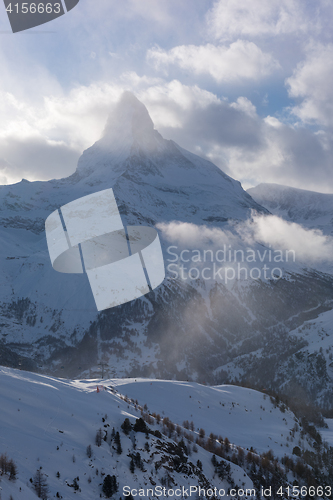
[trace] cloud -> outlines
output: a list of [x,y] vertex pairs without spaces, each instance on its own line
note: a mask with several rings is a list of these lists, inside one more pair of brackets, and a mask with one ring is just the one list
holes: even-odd
[[306,59],[298,64],[291,77],[286,80],[286,83],[290,97],[302,99],[302,102],[292,108],[292,112],[304,122],[309,123],[313,122],[328,126],[333,126],[333,44],[324,45],[316,43],[308,45]]
[[234,178],[242,181],[245,188],[264,182],[273,182],[330,193],[333,180],[333,136],[329,130],[314,132],[307,128],[283,123],[274,116],[259,117],[253,103],[243,95],[231,102],[195,85],[185,85],[178,80],[166,81],[161,78],[138,74],[132,71],[122,74],[118,81],[111,84],[102,82],[78,86],[67,93],[57,90],[36,101],[18,94],[0,91],[0,180],[5,183],[17,182],[23,177],[31,180],[57,178],[69,175],[75,170],[77,161],[82,151],[99,139],[105,126],[109,108],[118,98],[124,89],[132,90],[146,104],[157,129],[168,139],[173,139],[183,147],[212,161]]
[[269,54],[263,52],[254,42],[239,40],[228,46],[217,46],[210,44],[200,46],[190,45],[184,45],[175,47],[168,51],[163,50],[159,47],[152,49],[147,52],[147,59],[157,69],[165,69],[170,65],[175,65],[184,70],[192,72],[197,75],[209,75],[218,82],[229,82],[245,80],[259,80],[267,76],[280,67],[278,62]]
[[188,86],[183,84],[177,80],[173,80],[170,82],[162,82],[156,85],[151,85],[145,88],[138,89],[137,94],[140,99],[144,102],[149,111],[156,128],[161,130],[176,131],[176,136],[186,126],[187,116],[194,110],[204,110],[210,105],[214,104],[218,105],[221,101],[216,95],[197,86],[198,85]]
[[251,37],[274,36],[283,34],[298,33],[306,33],[309,31],[318,31],[320,27],[319,22],[316,22],[316,18],[307,11],[305,2],[301,0],[271,0],[267,1],[257,0],[247,1],[249,0],[218,0],[207,14],[206,20],[209,32],[215,39],[222,40],[226,40],[241,37]]
[[230,244],[231,240],[238,241],[237,236],[232,234],[230,230],[223,230],[219,228],[211,228],[204,225],[198,225],[191,223],[176,221],[168,223],[161,223],[157,224],[157,228],[162,232],[165,239],[169,242],[176,243],[184,247],[188,246],[190,248],[198,248],[209,245],[214,246],[222,246],[225,244]]
[[296,223],[288,222],[277,216],[272,215],[268,216],[255,215],[252,219],[243,224],[239,225],[238,230],[239,234],[244,236],[250,234],[254,241],[260,242],[275,249],[288,250],[294,250],[297,260],[311,264],[322,261],[333,261],[333,237],[323,235],[322,231],[307,229]]
[[44,138],[35,138],[29,137],[25,139],[11,137],[6,140],[0,139],[0,152],[6,157],[2,163],[0,160],[0,178],[3,184],[9,184],[19,182],[22,178],[26,178],[31,181],[36,180],[58,178],[65,177],[74,172],[79,155],[78,152],[62,142],[49,141]]
[[248,179],[249,183],[253,185],[262,182],[273,182],[301,188],[326,192],[332,192],[333,172],[332,166],[333,158],[333,139],[330,133],[323,131],[316,133],[304,127],[295,127],[281,122],[273,117],[268,117],[261,122],[262,141],[260,147],[251,151],[245,147],[224,147],[222,152],[219,146],[215,148],[215,161],[218,161],[219,154],[227,155],[229,170],[235,178],[244,180]]
[[[299,0],[223,0],[219,1],[133,0],[107,0],[96,9],[92,3],[84,2],[70,13],[54,21],[51,34],[8,36],[6,44],[0,50],[1,83],[0,94],[0,181],[14,182],[21,177],[46,179],[68,175],[75,169],[77,156],[100,137],[106,121],[109,107],[118,97],[122,90],[132,90],[147,105],[157,129],[167,138],[174,139],[182,146],[210,159],[228,173],[248,186],[263,182],[276,182],[309,189],[328,191],[332,182],[333,146],[332,127],[332,46],[327,42],[332,38],[330,26],[332,15],[331,1],[306,2]],[[281,117],[287,114],[280,107],[290,105],[295,115],[286,124]],[[290,100],[285,94],[282,81],[287,75]],[[327,128],[313,130],[305,125],[314,122]],[[1,21],[4,30],[10,29],[6,15]],[[262,108],[262,99],[265,95],[266,108]],[[305,40],[309,47],[303,53]],[[312,36],[317,42],[307,43]]]
[[37,103],[23,97],[19,98],[8,92],[0,92],[0,159],[0,173],[3,182],[10,183],[17,182],[23,177],[32,180],[46,180],[52,178],[59,178],[70,175],[75,170],[77,161],[82,151],[100,138],[106,121],[110,105],[117,100],[122,90],[118,85],[100,84],[76,87],[66,95],[58,93],[45,97]]
[[[290,260],[306,266],[312,266],[317,263],[333,261],[333,237],[324,235],[320,230],[307,229],[296,223],[288,222],[277,216],[271,215],[266,216],[253,213],[251,218],[245,221],[230,225],[223,229],[210,227],[177,221],[169,223],[161,223],[156,226],[162,233],[166,241],[183,249],[216,250],[225,246],[233,251],[239,249],[244,251],[248,248],[259,249],[258,244],[273,250],[289,251]],[[269,256],[268,252],[261,251],[261,255]]]
[[261,123],[254,106],[249,100],[243,97],[238,98],[236,102],[232,103],[196,86],[187,86],[176,80],[164,84],[150,87],[139,92],[139,96],[148,108],[156,127],[167,137],[179,142],[183,147],[187,147],[193,151],[195,149],[194,145],[201,145],[203,151],[206,145],[209,150],[217,145],[223,146],[244,146],[250,148],[257,148],[261,141],[260,133]]
[[167,138],[173,139],[183,147],[209,159],[232,177],[238,179],[248,188],[261,182],[272,182],[330,193],[333,180],[333,137],[329,130],[315,132],[308,128],[285,123],[273,116],[259,117],[252,102],[244,96],[238,97],[235,102],[230,102],[196,86],[187,86],[175,80],[140,89],[138,95],[147,106],[157,129]]
[[241,112],[243,112],[247,115],[255,119],[257,116],[256,108],[255,107],[250,100],[245,97],[242,96],[237,98],[237,101],[230,104],[230,107],[235,109]]

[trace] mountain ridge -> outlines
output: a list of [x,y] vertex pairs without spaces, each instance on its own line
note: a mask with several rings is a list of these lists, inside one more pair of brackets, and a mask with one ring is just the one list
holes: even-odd
[[299,223],[306,227],[313,229],[321,229],[324,234],[333,234],[333,194],[323,193],[295,188],[278,184],[262,183],[255,187],[246,191],[259,203],[266,207],[270,212],[287,220]]

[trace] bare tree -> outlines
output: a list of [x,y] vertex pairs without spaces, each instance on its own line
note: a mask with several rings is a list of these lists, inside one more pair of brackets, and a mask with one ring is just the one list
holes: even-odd
[[0,459],[0,471],[1,475],[5,474],[7,473],[8,459],[6,455],[7,454],[1,454]]
[[9,478],[10,480],[14,480],[16,479],[17,471],[17,467],[14,461],[11,459],[8,464],[9,466],[9,474],[10,474]]
[[5,474],[9,474],[9,478],[12,480],[16,480],[17,471],[17,467],[14,461],[13,460],[8,458],[6,454],[2,454],[0,457],[0,473],[1,475]]
[[42,473],[40,469],[38,469],[33,479],[33,486],[37,496],[43,500],[47,500],[48,490],[48,486],[43,473]]

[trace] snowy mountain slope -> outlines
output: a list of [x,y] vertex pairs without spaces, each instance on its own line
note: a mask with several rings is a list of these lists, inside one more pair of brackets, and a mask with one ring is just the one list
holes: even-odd
[[[332,310],[323,312],[319,306],[314,319],[308,319],[306,313],[296,329],[293,317],[283,325],[278,325],[276,331],[277,335],[268,336],[264,335],[262,343],[256,345],[252,340],[252,349],[244,350],[227,363],[216,368],[216,373],[228,373],[228,380],[244,384],[249,384],[255,387],[269,387],[274,391],[294,397],[304,398],[306,393],[310,396],[310,400],[315,401],[319,407],[326,409],[331,407],[333,385],[332,356]],[[310,311],[312,316],[314,311]]]
[[329,443],[330,446],[333,446],[333,419],[326,419],[325,421],[328,426],[328,428],[321,431],[324,440]]
[[333,311],[328,311],[321,314],[316,319],[304,322],[302,326],[290,332],[290,336],[303,337],[307,342],[307,346],[303,348],[311,353],[318,351],[322,352],[327,359],[327,362],[332,364],[333,354]]
[[[304,269],[306,263],[290,265],[282,279],[262,281],[246,279],[226,285],[212,280],[173,280],[169,275],[158,289],[137,300],[98,314],[86,275],[61,274],[52,269],[46,245],[44,222],[49,214],[65,203],[109,187],[113,187],[124,224],[156,226],[174,221],[193,225],[199,235],[208,231],[204,245],[214,248],[211,236],[222,229],[243,249],[248,243],[236,238],[234,228],[235,221],[245,222],[253,210],[265,215],[268,211],[259,205],[232,179],[211,163],[184,150],[171,141],[165,141],[155,129],[145,106],[128,92],[111,113],[102,139],[82,154],[76,172],[69,178],[44,182],[21,182],[15,185],[0,187],[0,272],[2,282],[0,293],[0,363],[61,376],[99,376],[103,362],[110,376],[138,376],[193,380],[217,385],[235,379],[231,365],[241,361],[240,373],[249,380],[254,369],[256,386],[273,385],[275,375],[264,370],[258,375],[256,366],[241,363],[242,358],[261,349],[266,353],[271,349],[279,360],[303,347],[303,340],[297,339],[289,344],[286,352],[284,340],[289,330],[316,316],[317,312],[331,310],[333,298],[333,277],[326,272]],[[166,232],[159,230],[164,256],[170,243]],[[323,376],[322,391],[330,392],[331,382]],[[189,243],[196,248],[198,236]],[[315,400],[315,395],[307,390],[307,396]],[[262,245],[254,243],[255,250],[262,249]],[[214,249],[222,245],[218,239]]]
[[[190,478],[186,473],[171,471],[167,467],[167,463],[158,470],[154,466],[163,456],[167,458],[169,454],[159,451],[159,442],[166,447],[172,440],[164,438],[158,438],[138,433],[125,436],[120,427],[126,417],[134,423],[141,413],[109,391],[96,392],[96,382],[89,384],[54,379],[7,369],[0,369],[1,385],[1,427],[0,452],[5,453],[16,462],[18,469],[18,480],[15,484],[18,498],[30,498],[24,494],[31,486],[29,480],[40,466],[47,479],[52,498],[58,492],[64,499],[76,498],[76,492],[72,486],[75,477],[80,488],[80,497],[88,499],[97,498],[102,490],[101,485],[106,474],[116,475],[119,486],[119,495],[122,496],[122,488],[128,484],[132,488],[153,487],[154,484],[163,484],[163,478],[169,471],[171,486],[189,487],[207,482],[206,487],[213,484],[213,468],[210,462],[211,456],[201,448],[194,454],[196,463],[199,459],[203,465],[203,474],[188,459],[188,467],[193,471]],[[231,475],[235,481],[244,483],[249,489],[253,487],[252,481],[246,477],[240,468],[231,463]],[[141,454],[143,462],[143,471],[136,469],[134,474],[129,471],[130,460],[129,453],[135,453]],[[109,440],[111,431],[113,427],[121,433],[122,454],[118,454]],[[99,428],[103,429],[102,436],[108,431],[108,439],[99,447],[95,445],[95,436]],[[215,477],[214,486],[228,488],[230,484]],[[8,480],[3,479],[1,483],[3,491],[10,491]],[[87,456],[86,447],[92,444],[92,459]],[[145,450],[145,442],[149,442],[149,451]],[[23,485],[25,489],[19,494],[17,490]],[[134,439],[137,447],[132,448]]]
[[[30,499],[32,486],[30,481],[37,469],[41,470],[48,484],[51,497],[76,498],[77,494],[84,499],[98,498],[106,475],[115,475],[118,486],[118,496],[123,497],[123,486],[138,489],[164,485],[170,488],[197,486],[224,489],[235,487],[252,490],[253,482],[246,471],[251,469],[257,486],[272,481],[277,473],[282,486],[296,476],[284,471],[283,461],[273,463],[273,455],[282,455],[281,449],[293,461],[292,446],[298,442],[299,430],[293,430],[297,420],[288,410],[283,413],[279,407],[274,407],[265,395],[245,389],[230,386],[210,388],[191,383],[176,383],[164,381],[136,380],[84,381],[73,381],[48,377],[11,369],[0,368],[0,453],[5,453],[16,462],[18,472],[16,481],[11,481],[4,475],[0,483],[3,495],[15,494],[14,498]],[[197,446],[184,435],[198,437],[198,430],[174,429],[168,438],[162,434],[170,430],[150,416],[148,426],[152,432],[159,431],[159,435],[131,430],[126,435],[120,426],[127,417],[132,425],[140,416],[140,406],[134,402],[134,398],[146,400],[161,411],[161,417],[173,416],[175,423],[184,421],[192,409],[198,412],[196,397],[210,409],[204,409],[208,420],[196,414],[197,425],[201,422],[208,438],[200,438]],[[231,455],[240,451],[232,442],[228,452],[229,460],[222,459],[223,464],[230,467],[230,472],[225,471],[223,480],[212,464],[212,454],[202,448],[209,442],[208,435],[213,431],[226,437],[234,435],[243,448],[250,444],[265,451],[272,450],[262,463],[261,475],[257,475],[256,458],[253,463],[242,459],[232,458],[236,463],[230,461]],[[112,428],[119,432],[122,452],[118,454],[115,440],[110,441]],[[135,465],[134,470],[130,471],[131,456],[140,452],[141,465]],[[293,437],[288,448],[287,441],[281,446],[283,439],[277,438],[280,432],[286,436],[290,429]],[[107,441],[101,440],[101,446],[95,445],[95,436],[100,427]],[[306,440],[310,438],[306,435],[300,442],[300,449],[313,450]],[[234,421],[226,419],[225,408],[230,406],[229,411],[234,412]],[[92,457],[88,458],[86,448],[90,444],[92,448]],[[124,391],[132,393],[133,401],[123,395]],[[178,402],[185,400],[192,404],[192,408]],[[216,450],[223,443],[215,441]],[[269,412],[270,417],[265,420],[264,412]],[[75,477],[79,490],[74,489]],[[101,389],[100,393],[96,392],[97,383]],[[238,460],[243,460],[242,467],[237,464]],[[260,431],[264,426],[267,436]],[[158,498],[151,493],[148,498]],[[101,382],[108,390],[102,390]],[[221,461],[216,451],[216,460]],[[180,443],[183,438],[185,447]],[[116,392],[116,387],[123,392]]]
[[290,221],[296,222],[306,227],[322,230],[324,234],[333,234],[333,194],[326,194],[299,189],[276,184],[263,183],[246,191],[259,203],[265,207],[272,213]]
[[[93,322],[86,337],[84,350],[70,350],[62,356],[63,369],[73,376],[80,366],[85,377],[97,376],[102,372],[98,363],[104,363],[107,375],[131,377],[143,376],[147,377],[189,379],[214,384],[238,379],[248,383],[253,372],[253,387],[271,387],[278,391],[282,380],[275,380],[278,366],[302,349],[305,344],[304,338],[289,337],[289,331],[331,306],[328,302],[325,306],[318,306],[331,290],[331,281],[326,281],[327,289],[323,291],[325,277],[319,286],[319,275],[312,279],[300,277],[279,287],[266,286],[265,291],[257,284],[257,289],[227,291],[222,286],[209,291],[209,303],[194,288],[190,296],[187,288],[180,289],[170,282],[165,285],[163,298],[156,294],[147,297],[147,302],[141,302],[142,309],[128,305],[122,308],[122,335],[118,334],[119,311],[105,311],[97,321]],[[317,375],[320,390],[329,400],[333,381],[322,376],[321,368]],[[299,309],[310,301],[314,305],[306,315],[298,314]],[[292,372],[282,382],[294,380]],[[310,390],[311,396],[315,398],[319,392]],[[84,359],[89,348],[89,363]],[[58,364],[57,374],[63,373]],[[261,307],[264,300],[266,311]],[[252,312],[252,319],[247,308]]]
[[[207,432],[227,437],[233,443],[248,449],[252,447],[261,453],[271,449],[276,456],[282,457],[286,454],[291,454],[293,442],[297,443],[300,438],[300,433],[296,432],[292,442],[287,441],[287,437],[295,425],[295,416],[289,411],[282,413],[279,408],[274,407],[268,396],[257,391],[237,386],[204,386],[189,382],[178,382],[138,379],[112,379],[108,382],[121,393],[138,400],[142,407],[146,403],[150,412],[159,413],[162,417],[166,415],[174,422],[182,426],[184,421],[193,421],[197,432],[201,427]],[[307,443],[303,443],[303,447],[307,448]]]
[[316,394],[317,399],[320,405],[324,408],[329,408],[330,404],[330,397],[326,392],[322,390],[320,379],[325,378],[332,391],[333,369],[333,315],[332,311],[328,311],[322,313],[315,319],[304,322],[302,326],[290,331],[289,336],[303,341],[305,346],[292,356],[290,360],[286,360],[279,369],[277,375],[282,374],[285,376],[287,372],[292,372],[294,377],[304,387],[308,386],[311,391]]
[[[105,421],[116,427],[121,424],[125,416],[134,417],[127,411],[129,406],[112,394],[103,391],[99,394],[80,385],[34,376],[21,376],[16,372],[2,371],[2,377],[8,396],[1,396],[4,410],[2,414],[2,427],[5,431],[6,439],[2,438],[1,449],[5,449],[4,442],[10,443],[8,451],[13,456],[14,450],[19,452],[18,465],[22,475],[28,477],[39,464],[43,464],[43,470],[47,472],[54,468],[54,479],[49,473],[49,479],[59,491],[66,490],[66,498],[71,498],[66,482],[72,482],[72,476],[81,475],[81,486],[84,474],[94,475],[89,468],[89,461],[85,454],[85,443],[93,440],[97,428],[101,425],[101,416],[108,415]],[[129,484],[129,471],[124,470],[127,457],[114,457],[115,453],[104,446],[100,449],[94,446],[94,467],[101,467],[100,471],[116,469],[117,476],[126,480],[125,484]],[[85,494],[82,498],[90,498],[96,491],[96,481],[92,481],[91,486],[84,484]],[[15,438],[22,425],[22,418],[25,422],[26,431],[19,442],[15,442]],[[61,482],[56,477],[56,471],[60,472]],[[137,442],[137,449],[144,444]],[[73,453],[78,458],[73,462]],[[15,418],[17,410],[20,416]],[[38,458],[30,456],[38,454]],[[197,456],[202,458],[202,452]],[[7,411],[11,418],[7,417]],[[234,467],[236,474],[238,469]]]
[[[66,275],[55,272],[50,265],[44,230],[45,220],[49,214],[64,204],[81,197],[106,188],[113,187],[124,224],[153,224],[157,222],[180,220],[202,224],[213,217],[220,225],[228,219],[245,219],[252,209],[265,212],[241,187],[239,183],[227,176],[211,163],[184,151],[173,142],[164,140],[156,131],[145,107],[132,94],[126,93],[121,101],[111,114],[103,138],[82,155],[76,173],[65,179],[42,182],[23,181],[12,186],[0,186],[0,239],[3,244],[0,251],[0,274],[2,278],[0,297],[5,318],[3,322],[7,335],[11,336],[13,341],[31,343],[47,335],[58,348],[65,347],[81,340],[84,333],[97,315],[96,308],[86,275]],[[25,312],[30,318],[19,338],[15,324],[20,325],[20,318]],[[16,301],[22,299],[26,301],[19,306]],[[42,358],[48,354],[41,351]],[[73,334],[73,343],[69,338]]]

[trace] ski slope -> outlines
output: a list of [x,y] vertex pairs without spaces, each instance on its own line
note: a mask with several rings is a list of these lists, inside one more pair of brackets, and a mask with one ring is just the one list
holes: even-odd
[[[89,500],[99,497],[104,474],[116,475],[119,483],[119,494],[125,485],[138,488],[147,485],[147,480],[154,475],[156,485],[161,478],[154,471],[154,463],[160,457],[155,438],[149,438],[151,456],[144,448],[147,438],[144,434],[136,433],[136,451],[140,450],[145,466],[145,471],[136,470],[133,475],[129,471],[130,454],[133,445],[132,441],[133,437],[125,436],[120,429],[121,424],[127,416],[133,424],[140,415],[140,410],[125,402],[120,395],[106,389],[96,392],[97,385],[102,386],[102,381],[73,381],[54,378],[2,367],[0,371],[0,453],[5,453],[14,460],[18,468],[17,481],[11,481],[3,475],[0,485],[4,499],[12,494],[15,499],[29,500],[36,497],[32,491],[30,479],[41,466],[49,487],[51,498],[58,493],[67,499],[76,498],[77,494],[71,486],[74,478],[79,478],[80,498]],[[189,457],[195,464],[199,459],[203,465],[203,471],[210,484],[227,489],[231,485],[214,477],[214,472],[211,460],[211,454],[199,447],[193,458]],[[101,427],[104,432],[105,426],[109,433],[113,426],[120,431],[123,453],[119,456],[113,447],[103,440],[101,448],[95,445],[96,431]],[[233,480],[247,488],[252,488],[253,484],[241,468],[234,464],[230,464]],[[175,472],[171,475],[175,484],[186,487],[195,484],[195,478]],[[86,447],[92,445],[93,455],[90,460],[86,453]],[[173,441],[163,437],[164,446]],[[172,400],[165,401],[167,405],[173,405]],[[175,395],[180,386],[175,384]],[[157,424],[149,427],[158,428]]]
[[[131,398],[137,399],[140,405],[146,404],[150,412],[160,413],[161,417],[167,416],[174,422],[182,425],[185,420],[194,421],[196,431],[203,427],[207,436],[212,433],[226,437],[233,443],[248,449],[252,447],[259,452],[265,452],[271,449],[275,455],[280,457],[286,454],[291,454],[294,445],[286,439],[295,424],[295,416],[289,409],[283,413],[279,408],[275,408],[268,396],[257,391],[237,386],[226,385],[214,387],[205,386],[195,383],[186,382],[134,379],[119,379],[109,381],[117,390]],[[293,443],[297,442],[301,438],[297,431]]]
[[[245,451],[252,447],[259,452],[272,450],[275,456],[291,455],[293,446],[312,447],[305,441],[300,441],[299,431],[295,433],[292,441],[288,436],[297,421],[289,409],[283,412],[272,404],[269,397],[259,392],[235,386],[208,387],[193,383],[172,381],[137,379],[86,380],[76,381],[54,378],[8,368],[0,367],[0,453],[5,453],[16,462],[18,469],[18,479],[14,482],[3,476],[0,484],[4,499],[12,494],[14,498],[30,499],[35,497],[29,481],[40,466],[46,477],[52,497],[58,493],[67,499],[76,498],[77,494],[72,487],[74,478],[79,477],[80,497],[87,500],[99,497],[104,474],[116,475],[119,482],[119,493],[123,486],[139,487],[147,483],[154,474],[154,465],[160,457],[156,438],[150,437],[150,454],[145,449],[146,435],[136,433],[136,451],[140,450],[145,466],[145,472],[137,470],[134,475],[128,471],[133,437],[123,435],[120,426],[127,416],[133,424],[142,412],[127,398],[133,398],[142,406],[147,405],[149,412],[160,413],[161,417],[168,416],[173,423],[183,425],[184,420],[194,421],[196,436],[202,427],[208,437],[211,432],[229,439],[231,443],[243,447]],[[229,488],[227,482],[215,477],[210,453],[199,447],[189,458],[194,464],[200,459],[206,479],[219,487]],[[97,429],[107,430],[109,434],[113,427],[120,432],[123,453],[119,456],[108,440],[98,447],[94,444]],[[241,467],[231,463],[231,473],[236,484],[244,484],[251,489],[252,482]],[[174,472],[172,476],[175,483],[184,486],[193,484],[193,477]],[[93,449],[93,458],[89,459],[85,450],[90,443]],[[155,422],[148,427],[162,431],[162,425]],[[173,443],[171,439],[163,437],[164,444]],[[157,475],[154,482],[158,484],[162,477]],[[97,393],[97,385],[104,388]]]

